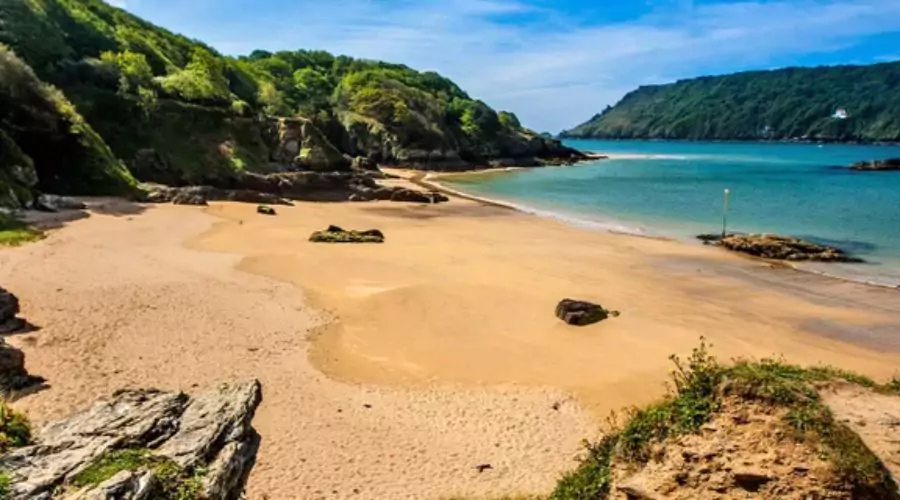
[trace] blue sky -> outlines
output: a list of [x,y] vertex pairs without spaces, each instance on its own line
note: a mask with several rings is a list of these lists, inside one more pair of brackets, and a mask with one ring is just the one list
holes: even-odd
[[114,0],[115,4],[169,29],[204,41],[226,54],[245,54],[257,48],[272,50],[305,48],[402,63],[421,70],[435,70],[457,81],[466,91],[499,109],[513,110],[528,127],[554,132],[576,125],[638,86],[700,75],[795,65],[858,64],[900,60],[900,0],[563,0]]

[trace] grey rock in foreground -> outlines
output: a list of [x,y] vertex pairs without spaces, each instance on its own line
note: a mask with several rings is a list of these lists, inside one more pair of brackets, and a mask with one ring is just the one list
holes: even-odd
[[241,497],[246,479],[255,462],[259,439],[250,423],[261,400],[261,385],[255,381],[223,384],[208,392],[191,397],[185,394],[148,390],[126,390],[118,392],[109,400],[96,403],[89,409],[64,420],[49,424],[38,432],[35,444],[14,450],[0,458],[0,468],[7,471],[11,476],[10,499],[55,499],[55,492],[63,491],[65,499],[118,499],[163,498],[161,479],[153,467],[140,467],[136,470],[121,471],[99,484],[78,489],[71,485],[75,477],[107,454],[123,449],[146,450],[149,456],[172,463],[187,474],[205,471],[200,477],[200,497],[212,500],[229,500]]

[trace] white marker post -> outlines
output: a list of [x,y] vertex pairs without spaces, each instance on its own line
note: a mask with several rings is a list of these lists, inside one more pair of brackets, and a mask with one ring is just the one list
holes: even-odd
[[723,212],[723,222],[722,237],[724,238],[727,234],[727,218],[729,203],[730,189],[724,189]]

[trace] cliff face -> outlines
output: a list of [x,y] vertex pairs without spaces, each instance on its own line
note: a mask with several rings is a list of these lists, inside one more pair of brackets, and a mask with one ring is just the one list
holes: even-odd
[[628,94],[615,106],[595,115],[591,120],[561,134],[572,138],[611,138],[717,140],[772,140],[795,139],[830,141],[900,141],[900,62],[848,67],[790,68],[772,71],[760,71],[685,80],[666,85],[642,87]]
[[4,47],[0,46],[0,204],[12,207],[22,207],[30,204],[35,190],[68,192],[78,194],[121,193],[129,191],[134,181],[124,166],[112,153],[100,137],[75,110],[71,103],[57,90],[39,80],[30,68]]

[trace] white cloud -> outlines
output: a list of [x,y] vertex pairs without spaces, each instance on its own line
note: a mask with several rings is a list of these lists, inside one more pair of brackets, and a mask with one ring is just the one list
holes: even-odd
[[127,1],[125,0],[108,0],[108,3],[116,7],[123,8],[127,7]]
[[402,62],[418,69],[434,69],[454,79],[468,92],[499,108],[515,111],[526,125],[553,132],[577,124],[639,85],[708,73],[777,66],[795,57],[847,48],[860,38],[900,30],[900,3],[896,0],[766,0],[694,5],[691,1],[663,0],[642,18],[611,24],[593,24],[547,6],[552,2],[533,3],[523,0],[374,1],[370,0],[293,1],[272,9],[258,9],[248,19],[238,15],[232,22],[218,13],[247,2],[235,0],[193,0],[188,8],[178,0],[137,0],[146,6],[135,10],[165,25],[207,42],[227,53],[246,53],[256,48],[277,49],[318,48],[354,56]]

